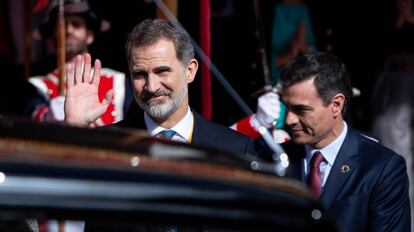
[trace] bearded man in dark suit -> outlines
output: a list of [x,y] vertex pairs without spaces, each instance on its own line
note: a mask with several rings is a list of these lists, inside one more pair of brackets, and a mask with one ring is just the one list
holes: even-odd
[[[194,50],[189,35],[183,28],[174,26],[169,22],[157,19],[153,20],[147,19],[137,25],[130,34],[126,46],[126,52],[135,99],[135,102],[124,120],[114,125],[120,127],[132,127],[146,129],[150,135],[157,136],[165,131],[172,132],[169,139],[177,141],[221,149],[238,154],[255,154],[254,144],[251,139],[228,128],[208,121],[189,108],[188,84],[194,80],[198,67],[198,63],[194,56]],[[109,91],[103,100],[98,99],[98,87],[100,80],[99,74],[101,65],[100,60],[95,60],[93,74],[91,78],[91,56],[87,54],[83,57],[78,55],[74,66],[67,67],[67,81],[68,85],[65,106],[65,121],[71,125],[88,126],[104,113],[112,99],[113,91]]]

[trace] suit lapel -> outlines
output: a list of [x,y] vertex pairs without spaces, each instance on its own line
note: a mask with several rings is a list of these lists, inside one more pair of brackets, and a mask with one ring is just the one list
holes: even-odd
[[289,177],[293,178],[302,182],[302,183],[306,183],[305,178],[303,166],[303,161],[301,160],[302,161],[298,162],[291,163],[289,168],[287,171],[286,176]]
[[358,152],[358,140],[353,132],[348,127],[348,133],[339,151],[324,187],[324,189],[321,195],[320,200],[325,207],[329,209],[331,205],[337,196],[341,191],[343,186],[352,174],[359,168],[358,165],[359,164],[358,159],[359,159]]
[[115,124],[120,127],[129,127],[146,130],[147,129],[145,124],[144,115],[144,111],[140,108],[136,102],[137,101],[133,101],[130,105],[126,114],[125,119]]
[[211,127],[208,126],[209,122],[203,118],[197,113],[193,110],[192,111],[192,112],[194,116],[194,124],[191,143],[193,144],[202,145],[209,145],[213,143],[214,143],[214,138],[211,137],[215,135],[218,133],[214,133],[211,131]]

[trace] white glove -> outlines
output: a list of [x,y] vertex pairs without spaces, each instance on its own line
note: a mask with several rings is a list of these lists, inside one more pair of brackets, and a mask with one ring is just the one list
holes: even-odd
[[64,111],[64,107],[65,97],[63,96],[59,96],[52,99],[51,100],[49,106],[50,106],[50,110],[47,115],[46,117],[46,121],[50,122],[63,121],[65,116]]
[[277,93],[273,92],[268,92],[258,98],[257,112],[256,113],[253,117],[255,118],[260,125],[266,128],[271,128],[274,124],[272,123],[276,121],[279,117],[280,111],[281,110],[280,105],[279,95]]
[[274,138],[275,143],[281,143],[291,140],[291,138],[289,134],[284,130],[280,129],[275,129],[272,134],[273,136],[273,140]]

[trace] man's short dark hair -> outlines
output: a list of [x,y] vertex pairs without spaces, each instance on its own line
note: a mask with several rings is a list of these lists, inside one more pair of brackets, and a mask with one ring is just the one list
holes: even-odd
[[175,47],[176,55],[177,58],[181,63],[186,64],[192,59],[194,58],[194,49],[189,34],[181,27],[175,27],[170,23],[164,20],[158,19],[146,19],[134,27],[128,38],[126,45],[126,53],[128,64],[130,64],[131,54],[133,48],[141,47],[145,47],[156,44],[160,39],[164,38],[173,42]]
[[332,54],[323,52],[317,52],[315,53],[309,53],[296,58],[285,65],[281,73],[279,80],[282,90],[295,84],[309,79],[314,78],[314,83],[318,94],[322,99],[325,104],[329,104],[334,96],[339,93],[342,93],[345,97],[343,113],[346,108],[347,103],[351,96],[352,90],[351,83],[348,71],[346,67],[338,57]]

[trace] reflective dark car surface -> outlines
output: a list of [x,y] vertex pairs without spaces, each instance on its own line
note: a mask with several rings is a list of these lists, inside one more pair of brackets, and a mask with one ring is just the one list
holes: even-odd
[[19,223],[29,219],[35,222],[48,219],[64,220],[68,219],[86,221],[86,231],[335,231],[334,227],[326,217],[317,200],[299,182],[267,172],[254,171],[251,167],[253,162],[264,162],[252,157],[245,157],[190,145],[165,141],[147,136],[145,132],[133,130],[117,130],[109,128],[90,129],[38,123],[23,120],[0,117],[0,218],[3,222],[4,228],[17,228]]

